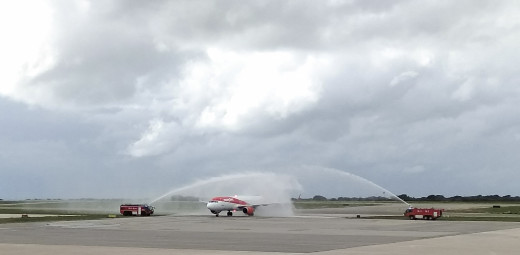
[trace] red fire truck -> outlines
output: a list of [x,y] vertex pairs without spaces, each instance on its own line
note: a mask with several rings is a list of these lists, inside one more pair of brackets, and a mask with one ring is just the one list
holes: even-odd
[[144,204],[124,204],[120,206],[120,213],[125,216],[149,216],[154,213],[154,207]]
[[420,208],[409,208],[405,211],[404,216],[405,216],[412,220],[418,219],[433,220],[434,220],[442,216],[444,209],[436,209],[432,208],[428,209]]

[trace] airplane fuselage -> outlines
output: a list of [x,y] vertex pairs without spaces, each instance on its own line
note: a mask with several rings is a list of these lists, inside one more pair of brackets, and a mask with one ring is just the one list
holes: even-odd
[[226,211],[228,216],[232,216],[232,211],[241,211],[250,216],[254,214],[254,206],[236,197],[222,196],[224,197],[214,197],[207,203],[207,207],[211,212],[217,216],[219,216],[219,212]]

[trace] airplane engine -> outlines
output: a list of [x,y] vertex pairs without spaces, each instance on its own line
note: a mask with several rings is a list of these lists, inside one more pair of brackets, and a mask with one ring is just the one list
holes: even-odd
[[253,216],[254,214],[255,209],[252,207],[244,207],[242,211],[244,212],[242,213],[249,215],[249,216]]

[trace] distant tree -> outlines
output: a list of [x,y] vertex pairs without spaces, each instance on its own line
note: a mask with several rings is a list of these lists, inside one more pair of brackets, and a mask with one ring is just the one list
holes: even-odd
[[398,196],[399,198],[405,201],[410,201],[414,200],[414,198],[409,196],[406,194],[402,194]]
[[429,195],[426,199],[426,200],[433,201],[444,201],[447,199],[442,195]]
[[[442,195],[431,195],[423,197],[413,197],[406,194],[402,194],[398,196],[402,200],[411,202],[418,201],[432,202],[433,201],[438,202],[442,201],[465,202],[490,202],[494,201],[515,202],[520,202],[520,196],[515,196],[507,195],[503,196],[495,195],[487,195],[465,196],[461,196],[459,195],[451,197],[446,197]],[[391,198],[378,196],[362,197],[340,197],[328,199],[325,196],[317,195],[312,198],[301,199],[306,200],[323,201],[327,200],[334,201],[388,201],[392,200]],[[293,198],[294,201],[299,199]]]
[[464,198],[461,196],[454,196],[448,199],[451,201],[459,202],[464,201]]
[[315,195],[312,200],[319,201],[326,201],[327,199],[326,197],[319,195]]

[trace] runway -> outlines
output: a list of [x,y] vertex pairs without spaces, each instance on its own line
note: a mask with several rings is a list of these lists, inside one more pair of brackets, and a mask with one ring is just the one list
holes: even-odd
[[[0,249],[3,254],[58,254],[85,254],[114,252],[132,254],[170,254],[173,250],[187,254],[343,254],[347,251],[362,254],[377,254],[377,248],[386,254],[391,251],[401,254],[408,254],[415,247],[437,247],[444,250],[455,239],[456,247],[462,248],[466,246],[460,241],[466,239],[471,242],[480,238],[479,245],[491,243],[492,237],[499,237],[499,242],[515,241],[510,244],[504,244],[497,248],[507,249],[516,254],[515,249],[520,238],[520,224],[500,222],[464,222],[352,219],[340,217],[289,217],[285,218],[267,217],[218,217],[209,216],[173,216],[137,217],[84,221],[11,224],[0,224]],[[471,244],[464,248],[471,249],[478,246]],[[462,249],[456,254],[464,254]]]

